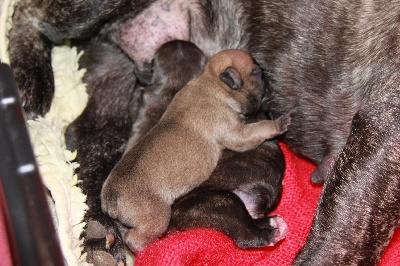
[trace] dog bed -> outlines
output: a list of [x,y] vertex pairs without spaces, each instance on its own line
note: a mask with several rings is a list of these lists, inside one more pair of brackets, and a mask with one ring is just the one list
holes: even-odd
[[[85,256],[81,256],[82,241],[78,238],[84,226],[82,219],[86,208],[85,197],[76,185],[78,179],[73,170],[79,165],[70,162],[77,155],[72,151],[66,151],[63,134],[66,126],[76,118],[84,108],[87,101],[87,96],[84,85],[81,80],[85,71],[78,66],[79,55],[75,48],[63,45],[54,48],[52,52],[52,61],[55,79],[56,90],[51,110],[46,115],[35,120],[27,121],[33,146],[44,184],[49,192],[49,200],[62,251],[67,265],[86,265]],[[289,232],[285,239],[273,247],[246,250],[238,249],[228,237],[214,230],[200,228],[178,233],[173,233],[159,240],[152,244],[136,257],[135,265],[255,265],[290,265],[296,254],[304,243],[311,226],[314,213],[323,187],[310,183],[310,175],[315,168],[313,164],[302,158],[297,156],[284,144],[280,144],[285,156],[286,167],[282,200],[272,215],[278,214],[282,216],[288,224]],[[7,46],[7,34],[11,26],[11,17],[17,0],[2,0],[1,4],[0,25],[0,58],[2,62],[8,63]],[[385,266],[400,265],[400,231],[397,230],[380,263]],[[2,265],[12,265],[6,229],[4,225],[4,211],[0,213],[0,255],[2,259]],[[5,207],[4,201],[0,201],[3,211]]]

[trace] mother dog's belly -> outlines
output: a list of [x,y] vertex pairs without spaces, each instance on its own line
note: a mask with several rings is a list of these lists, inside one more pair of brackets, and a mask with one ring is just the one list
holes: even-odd
[[113,34],[113,39],[125,52],[129,57],[133,59],[139,71],[148,71],[156,50],[163,44],[172,40],[189,40],[189,24],[190,16],[188,8],[197,1],[189,0],[162,0],[156,2],[137,16],[122,23],[120,29]]

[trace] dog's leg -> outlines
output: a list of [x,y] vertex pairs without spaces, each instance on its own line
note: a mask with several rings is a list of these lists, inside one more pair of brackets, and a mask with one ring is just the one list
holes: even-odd
[[400,171],[399,167],[400,151],[400,96],[400,79],[398,73],[390,73],[381,78],[373,87],[369,105],[363,109],[354,117],[350,136],[343,150],[340,154],[326,182],[313,225],[311,232],[304,247],[295,260],[294,265],[376,265],[400,220]]
[[51,53],[52,45],[51,41],[42,34],[39,29],[33,26],[32,17],[38,12],[36,7],[29,1],[23,1],[15,11],[13,24],[13,29],[10,31],[9,36],[10,45],[9,46],[10,64],[13,70],[17,85],[21,98],[23,107],[28,118],[33,119],[38,115],[43,115],[49,110],[54,91],[53,74],[51,66]]
[[236,151],[244,151],[255,148],[267,139],[271,139],[275,137],[283,134],[287,131],[291,121],[290,114],[285,114],[280,117],[276,120],[264,120],[254,123],[244,124],[240,127],[232,129],[231,137],[226,139],[226,140],[223,144],[227,148]]
[[322,161],[317,167],[317,168],[311,175],[311,181],[315,184],[319,184],[323,183],[326,179],[329,173],[329,172],[332,168],[333,164],[335,161],[337,157],[337,155],[331,154],[329,155],[324,157]]
[[127,220],[131,223],[126,225],[130,228],[124,236],[125,243],[132,252],[136,254],[138,252],[143,251],[145,247],[165,233],[169,224],[171,216],[171,206],[160,198],[149,196],[152,198],[151,202],[151,206],[145,206],[147,203],[143,203],[146,208],[136,208],[133,213],[129,213],[131,209],[124,211],[124,219],[131,218]]
[[[84,82],[88,84],[89,101],[85,111],[67,128],[66,135],[67,147],[72,150],[78,149],[77,161],[80,165],[78,176],[81,181],[80,185],[83,191],[87,196],[87,203],[89,208],[85,215],[85,221],[89,224],[83,234],[85,249],[88,253],[88,258],[94,260],[99,257],[97,253],[104,254],[108,252],[113,255],[116,261],[125,260],[124,244],[112,220],[102,212],[99,195],[104,181],[115,164],[122,155],[125,144],[129,137],[132,122],[129,117],[128,107],[133,89],[135,87],[134,66],[132,62],[114,46],[107,44],[93,44],[87,48],[80,61],[81,65],[87,69],[87,74],[84,78]],[[114,235],[115,240],[114,244],[106,242],[108,234]],[[103,232],[100,236],[97,232]]]
[[39,115],[43,115],[49,110],[54,92],[54,83],[51,65],[51,49],[54,44],[68,38],[79,38],[88,37],[97,32],[109,20],[119,14],[126,14],[131,10],[130,16],[134,16],[153,2],[144,0],[136,1],[121,1],[117,0],[107,1],[84,1],[80,0],[54,1],[44,1],[22,0],[16,9],[13,18],[13,27],[10,32],[9,39],[10,43],[9,48],[10,62],[23,103],[23,106],[28,118],[33,118]]

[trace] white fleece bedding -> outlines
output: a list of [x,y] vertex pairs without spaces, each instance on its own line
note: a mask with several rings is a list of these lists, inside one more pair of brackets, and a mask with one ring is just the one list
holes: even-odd
[[[66,150],[64,135],[65,128],[82,112],[87,103],[88,96],[86,92],[86,87],[82,80],[85,70],[79,69],[78,60],[81,55],[77,53],[76,48],[65,45],[55,47],[52,51],[52,61],[55,83],[55,93],[50,111],[43,117],[27,121],[32,143],[43,181],[49,193],[49,201],[53,216],[54,223],[58,234],[62,251],[67,265],[87,265],[85,255],[81,256],[82,242],[79,238],[84,226],[83,217],[87,207],[85,203],[86,197],[77,186],[77,177],[73,172],[79,164],[72,162],[76,156],[76,153]],[[8,33],[12,25],[11,19],[17,0],[4,0],[0,3],[1,7],[0,22],[0,58],[2,62],[9,63],[7,50],[8,44]]]

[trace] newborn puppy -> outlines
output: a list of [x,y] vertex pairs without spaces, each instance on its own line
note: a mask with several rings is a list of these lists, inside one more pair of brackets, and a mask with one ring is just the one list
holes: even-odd
[[139,251],[166,231],[171,215],[171,205],[176,198],[186,193],[208,179],[225,148],[237,151],[243,151],[255,148],[266,140],[286,132],[289,120],[289,116],[284,116],[274,121],[263,120],[255,123],[245,124],[244,115],[255,112],[260,109],[265,84],[262,69],[257,65],[249,54],[239,50],[228,50],[219,53],[212,57],[199,77],[191,81],[176,95],[158,123],[118,162],[103,185],[101,196],[103,210],[130,230],[125,235],[125,243],[134,253]]
[[[284,157],[279,147],[275,141],[267,141],[255,149],[243,152],[225,151],[215,170],[207,181],[199,188],[176,200],[172,207],[171,220],[168,231],[182,230],[199,227],[216,229],[225,233],[232,238],[238,246],[243,248],[273,245],[285,236],[287,229],[286,223],[279,217],[262,218],[277,206],[281,197],[284,168]],[[185,41],[172,41],[163,45],[157,50],[153,63],[153,80],[152,85],[143,89],[142,94],[133,106],[133,133],[126,150],[127,151],[145,134],[157,123],[176,93],[185,86],[188,81],[200,74],[206,61],[206,57],[196,45]],[[220,211],[222,205],[224,210]]]
[[225,151],[216,168],[208,180],[199,187],[191,191],[187,194],[177,199],[173,205],[171,219],[168,231],[181,230],[189,228],[210,228],[218,230],[230,236],[237,246],[245,248],[272,246],[285,237],[288,231],[287,225],[280,216],[264,217],[277,206],[281,198],[283,176],[285,163],[283,154],[276,141],[267,141],[255,149],[240,153],[231,151]]
[[175,40],[164,44],[156,51],[153,63],[153,70],[152,85],[139,90],[140,97],[134,97],[134,102],[131,107],[132,121],[134,121],[131,137],[125,149],[126,152],[145,134],[158,122],[164,112],[174,96],[181,89],[192,79],[200,75],[206,63],[207,59],[203,53],[195,44],[185,41]]

